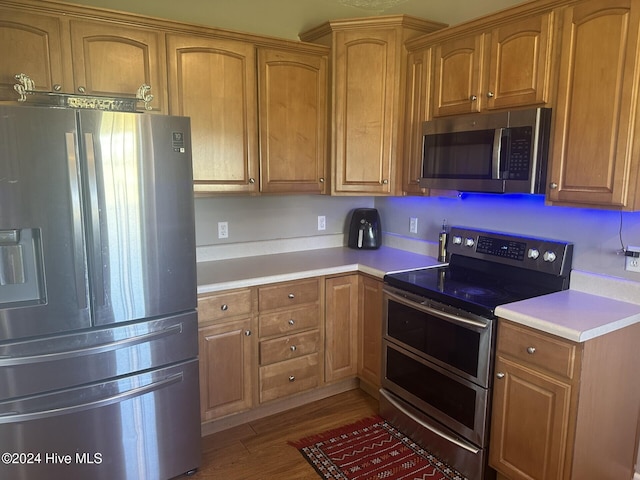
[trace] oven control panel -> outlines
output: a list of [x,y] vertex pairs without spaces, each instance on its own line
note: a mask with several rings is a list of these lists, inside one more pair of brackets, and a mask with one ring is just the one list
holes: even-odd
[[566,242],[555,240],[521,236],[507,233],[491,232],[460,227],[452,227],[450,231],[449,242],[447,249],[449,255],[461,255],[469,257],[478,258],[562,276],[568,275],[572,258],[573,244]]

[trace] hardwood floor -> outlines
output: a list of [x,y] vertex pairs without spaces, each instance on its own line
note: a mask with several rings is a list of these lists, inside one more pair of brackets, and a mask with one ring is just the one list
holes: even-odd
[[319,480],[319,476],[298,451],[287,442],[348,424],[378,413],[378,401],[361,390],[353,390],[297,408],[204,437],[202,466],[195,475],[186,478],[201,480],[265,480],[276,479]]

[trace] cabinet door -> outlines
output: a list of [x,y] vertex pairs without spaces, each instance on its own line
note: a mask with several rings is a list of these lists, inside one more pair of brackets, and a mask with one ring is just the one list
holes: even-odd
[[387,29],[370,32],[351,31],[337,32],[335,37],[334,68],[334,166],[332,192],[339,194],[355,193],[380,195],[393,193],[395,185],[393,164],[394,156],[394,126],[399,121],[397,99],[399,90],[396,45],[396,31]]
[[319,55],[304,54],[272,49],[259,49],[258,54],[260,149],[260,188],[261,192],[310,193],[325,193],[327,126],[327,58]]
[[203,421],[209,420],[240,411],[248,409],[252,407],[253,364],[254,360],[251,331],[251,319],[243,319],[227,323],[217,324],[199,328],[199,345],[201,416]]
[[61,22],[57,17],[36,14],[3,7],[0,11],[0,49],[2,56],[0,63],[0,100],[17,100],[18,96],[13,87],[16,82],[15,75],[21,73],[28,75],[34,82],[37,90],[53,91],[58,84],[64,92],[73,90],[71,83],[71,69],[66,70],[64,66],[68,64],[69,47],[66,43],[63,47]]
[[113,96],[134,96],[141,85],[146,84],[150,86],[153,99],[150,103],[153,111],[167,114],[166,71],[164,36],[161,32],[139,28],[129,27],[108,23],[96,23],[78,20],[70,20],[70,26],[73,61],[73,77],[76,91],[89,94]]
[[498,355],[495,368],[497,377],[494,383],[491,434],[489,450],[489,462],[491,466],[512,480],[548,479],[559,480],[565,478],[564,462],[567,449],[570,408],[571,386],[566,383],[504,358]]
[[326,280],[325,347],[325,378],[328,382],[357,375],[357,352],[358,292],[358,274],[331,278]]
[[359,336],[360,342],[358,368],[358,374],[363,380],[374,388],[376,392],[381,386],[382,323],[383,309],[382,289],[383,285],[381,281],[364,276],[360,276],[360,285]]
[[634,0],[588,0],[567,8],[564,15],[557,104],[554,113],[554,125],[548,198],[553,202],[600,205],[621,208],[629,207],[630,183],[635,187],[639,160],[632,150],[637,109],[637,87],[640,80],[638,57],[640,3]]
[[419,51],[413,52],[408,55],[405,106],[405,127],[403,165],[403,192],[410,194],[421,194],[426,192],[419,185],[419,179],[422,175],[422,143],[423,138],[422,131],[423,122],[429,120],[430,113],[429,94],[431,90],[431,48]]
[[491,53],[488,72],[489,76],[487,85],[481,93],[486,96],[486,108],[494,109],[546,104],[549,100],[551,65],[551,46],[553,22],[553,12],[548,12],[538,16],[533,16],[497,27],[491,32]]
[[434,47],[434,59],[435,67],[432,105],[433,111],[433,116],[440,116],[471,113],[480,111],[483,100],[480,95],[480,86],[484,53],[484,35],[480,34],[453,39],[439,44]]
[[254,45],[238,41],[167,35],[169,73],[170,113],[191,117],[193,153],[194,185],[195,192],[231,192],[254,193],[258,190],[257,177],[258,173],[257,112],[255,57]]

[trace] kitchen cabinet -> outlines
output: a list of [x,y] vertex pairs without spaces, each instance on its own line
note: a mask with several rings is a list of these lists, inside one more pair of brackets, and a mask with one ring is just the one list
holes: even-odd
[[326,299],[325,328],[326,333],[325,372],[325,381],[330,382],[349,377],[353,377],[357,374],[358,362],[358,334],[359,278],[358,273],[336,277],[327,278],[325,282]]
[[250,43],[233,40],[186,35],[167,35],[170,107],[170,114],[191,117],[193,153],[194,189],[196,193],[257,193],[259,168],[258,158],[257,87],[255,46]]
[[632,477],[640,387],[636,381],[635,369],[640,358],[636,345],[640,335],[640,323],[581,343],[577,343],[499,319],[489,454],[489,464],[509,480],[540,479],[574,479],[595,478],[612,480]]
[[550,172],[547,199],[556,205],[596,206],[624,210],[640,210],[640,144],[636,139],[640,138],[640,125],[638,121],[639,101],[636,88],[640,82],[639,51],[640,2],[636,0],[587,0],[568,6],[564,11],[562,34],[562,51],[560,60],[557,102],[554,112],[553,142],[550,151]]
[[121,25],[116,21],[93,22],[73,15],[36,13],[28,9],[0,6],[0,48],[12,55],[6,55],[0,67],[0,94],[2,99],[17,100],[17,94],[13,91],[14,75],[20,73],[28,75],[34,81],[36,90],[130,97],[134,97],[142,84],[150,85],[154,98],[149,104],[154,112],[167,113],[165,50],[163,32],[142,27]]
[[37,90],[50,91],[59,88],[71,91],[73,82],[70,69],[65,67],[70,61],[70,45],[63,40],[63,24],[60,18],[54,15],[37,14],[0,5],[0,49],[3,53],[3,58],[0,64],[0,100],[17,100],[18,96],[13,87],[16,82],[15,75],[21,73],[29,75],[34,82]]
[[484,110],[501,109],[535,105],[546,105],[551,101],[552,45],[554,22],[554,11],[550,11],[517,19],[510,19],[486,31],[460,32],[433,45],[435,70],[433,82],[433,116],[441,116],[472,113]]
[[360,274],[359,289],[358,338],[359,345],[358,352],[358,375],[360,379],[362,388],[376,398],[381,385],[382,353],[382,344],[383,300],[382,296],[383,282],[375,278]]
[[407,39],[444,27],[444,25],[400,15],[376,18],[354,19],[329,22],[300,35],[301,39],[332,46],[332,88],[331,193],[335,195],[396,195],[401,189],[402,168],[403,114],[404,81],[407,53],[403,45]]
[[153,98],[149,104],[153,111],[167,114],[166,74],[164,34],[157,30],[125,26],[104,22],[94,22],[72,19],[70,23],[73,74],[75,91],[92,95],[119,96],[134,96],[142,84],[150,85]]
[[254,404],[254,373],[256,358],[254,341],[255,321],[253,313],[256,295],[254,289],[241,289],[221,293],[200,295],[198,299],[199,331],[200,392],[201,417],[204,422],[250,409]]
[[328,85],[327,56],[307,54],[271,48],[259,48],[258,53],[259,122],[260,172],[260,190],[264,193],[326,193],[327,159],[327,103]]
[[322,358],[324,350],[322,346],[324,338],[322,331],[320,300],[323,296],[319,278],[313,278],[258,287],[259,329],[259,398],[261,403],[283,398],[319,387],[322,381]]

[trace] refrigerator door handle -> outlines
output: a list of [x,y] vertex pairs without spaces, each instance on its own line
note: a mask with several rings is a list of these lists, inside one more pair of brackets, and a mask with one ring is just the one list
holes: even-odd
[[56,352],[34,355],[12,355],[4,357],[0,357],[0,367],[5,367],[13,365],[21,365],[39,363],[47,363],[58,360],[81,356],[98,354],[104,352],[117,350],[143,343],[151,342],[172,335],[183,333],[183,325],[181,323],[154,332],[128,337],[115,341],[101,344],[79,349]]
[[[166,387],[175,383],[183,381],[183,373],[179,372],[168,376],[160,380],[139,387],[135,387],[109,396],[78,404],[25,413],[21,413],[13,411],[0,414],[0,424],[20,422],[50,417],[60,415],[67,415],[86,410],[101,407],[143,395]],[[83,394],[78,394],[73,398],[83,398]]]
[[91,230],[91,235],[93,262],[92,271],[93,280],[95,287],[93,290],[95,296],[94,301],[97,306],[104,306],[104,284],[102,260],[102,246],[100,220],[100,214],[98,190],[96,171],[96,160],[93,136],[93,133],[84,133],[84,145],[85,153],[88,169],[88,180],[90,203],[91,222],[90,226]]
[[69,181],[73,222],[72,221],[74,275],[75,279],[76,295],[79,309],[83,309],[87,308],[87,290],[86,290],[84,242],[82,227],[82,215],[80,197],[78,162],[76,150],[77,144],[74,132],[66,132],[65,136],[68,168],[69,172]]

